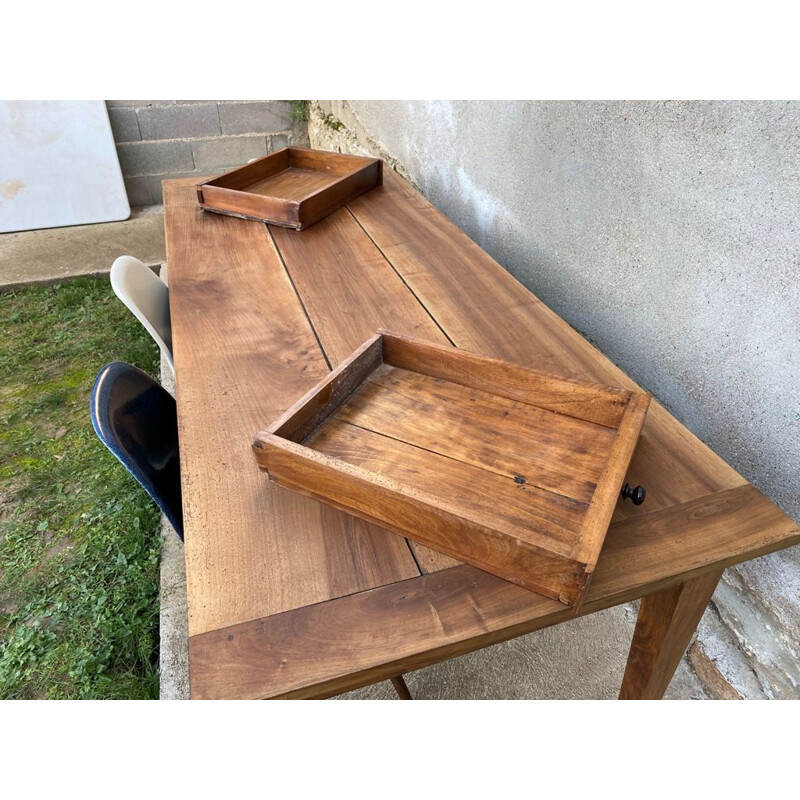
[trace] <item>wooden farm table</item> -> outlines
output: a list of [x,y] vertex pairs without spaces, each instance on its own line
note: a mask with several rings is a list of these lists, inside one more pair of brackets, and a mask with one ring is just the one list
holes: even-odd
[[[192,179],[165,181],[166,235],[180,439],[188,596],[191,695],[195,698],[326,697],[570,619],[571,609],[271,483],[257,468],[251,448],[252,438],[380,327],[568,376],[632,388],[636,384],[542,303],[403,180],[387,169],[384,184],[301,233],[200,211]],[[581,614],[643,597],[620,696],[624,698],[661,698],[725,567],[799,542],[798,526],[654,401],[627,478],[648,488],[644,506],[620,501]]]

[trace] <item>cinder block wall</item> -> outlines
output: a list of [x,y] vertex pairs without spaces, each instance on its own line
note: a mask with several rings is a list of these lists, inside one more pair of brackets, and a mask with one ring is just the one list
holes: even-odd
[[212,100],[186,101],[160,100],[110,100],[106,102],[131,207],[162,203],[161,181],[166,178],[200,176],[215,174],[291,144],[308,145],[307,123],[293,115],[293,101],[278,100],[260,101],[234,101]]

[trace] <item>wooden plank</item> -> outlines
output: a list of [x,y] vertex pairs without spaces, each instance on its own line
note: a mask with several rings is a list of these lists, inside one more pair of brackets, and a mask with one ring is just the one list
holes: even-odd
[[498,474],[588,503],[591,499],[615,435],[609,428],[577,420],[484,392],[384,364],[367,379],[367,384],[349,398],[337,413],[337,418],[474,465],[493,470]]
[[270,231],[285,263],[286,268],[301,298],[324,350],[333,365],[342,361],[381,328],[388,328],[399,333],[430,341],[449,344],[431,317],[406,287],[391,266],[372,243],[346,209],[341,209],[297,236],[291,231],[271,227]]
[[328,375],[299,399],[275,422],[267,428],[267,432],[300,443],[343,404],[360,385],[381,363],[382,344],[381,337],[377,334],[368,340],[346,360],[342,362]]
[[639,608],[638,617],[619,697],[623,699],[657,700],[662,698],[688,646],[696,628],[711,599],[723,571],[715,570],[643,598]]
[[638,439],[651,398],[649,394],[634,393],[626,408],[607,463],[598,483],[577,542],[571,554],[572,558],[586,564],[589,572],[597,562],[606,531],[610,523],[615,506],[620,500],[620,490],[631,459],[631,455]]
[[[325,603],[190,638],[192,697],[307,697],[334,694],[490,645],[570,618],[570,609],[471,567],[461,566]],[[589,613],[645,595],[800,542],[799,527],[749,484],[612,526],[581,613]]]
[[282,197],[299,202],[309,195],[321,189],[327,188],[336,180],[336,176],[323,172],[292,167],[281,172],[258,181],[247,187],[247,191],[252,193]]
[[[502,566],[506,574],[528,588],[571,605],[582,595],[585,584],[583,565],[573,563],[559,548],[558,543],[536,532],[545,526],[545,522],[537,519],[535,529],[516,539],[494,526],[483,501],[475,500],[481,506],[472,519],[465,519],[461,502],[467,492],[454,490],[455,496],[447,499],[409,486],[397,480],[287,440],[263,433],[257,437],[254,448],[260,467],[269,471],[270,477],[284,487],[331,504],[403,536],[413,533],[415,541],[444,553],[458,554],[472,564],[490,570],[497,568],[498,553],[502,553]],[[394,460],[398,474],[415,454],[405,451]],[[378,455],[386,451],[382,445]],[[447,475],[455,482],[458,477]]]
[[291,165],[296,168],[314,170],[325,172],[338,176],[345,176],[351,174],[356,169],[382,163],[381,159],[309,148],[289,147],[288,151],[290,155]]
[[[385,170],[384,185],[348,205],[350,211],[456,346],[568,377],[632,389],[637,388],[634,382],[561,319],[391,170]],[[627,477],[632,483],[647,486],[647,502],[638,508],[627,502],[616,505],[614,520],[632,518],[713,492],[745,484],[745,480],[658,404],[652,403]]]
[[300,226],[300,205],[298,201],[282,197],[273,197],[247,191],[240,191],[212,185],[205,185],[199,189],[202,195],[202,202],[208,213],[216,213],[260,221],[268,219],[278,224],[294,227]]
[[404,339],[382,330],[384,341],[384,360],[396,366],[529,404],[571,417],[614,428],[619,426],[631,394],[626,390],[564,379],[505,361],[477,355],[450,347]]
[[306,228],[364,193],[369,191],[382,182],[382,161],[378,160],[353,174],[347,175],[340,179],[329,189],[320,189],[302,200],[300,206],[300,216],[302,227]]
[[518,484],[513,477],[501,475],[374,432],[338,419],[332,419],[306,443],[312,449],[375,473],[390,476],[414,495],[425,493],[451,510],[478,520],[484,525],[567,555],[572,551],[588,504],[526,484]]
[[229,170],[222,174],[201,182],[198,188],[202,188],[205,184],[212,183],[216,186],[236,190],[240,190],[265,180],[281,172],[290,168],[290,149],[287,147],[266,157],[255,160],[238,168]]
[[571,618],[571,609],[471,567],[460,566],[375,590],[189,638],[191,697],[195,699],[249,699],[326,697],[416,669],[537,629],[536,622],[542,619],[542,627]]
[[[270,231],[327,356],[333,365],[342,361],[379,329],[384,328],[430,341],[448,344],[447,339],[380,252],[364,233],[347,209],[341,209],[296,236],[290,231],[270,226]],[[428,567],[447,568],[460,562],[416,544],[411,544],[418,562]],[[270,421],[264,420],[260,428]]]
[[327,373],[328,368],[292,286],[264,226],[200,211],[191,180],[165,181],[166,228],[182,473],[190,634],[194,634],[410,577],[419,573],[407,545],[380,529],[270,484],[252,462],[251,437]]

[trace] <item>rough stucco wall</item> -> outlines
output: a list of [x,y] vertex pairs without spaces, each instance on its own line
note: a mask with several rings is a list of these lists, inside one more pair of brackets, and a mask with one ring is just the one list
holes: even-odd
[[[529,288],[657,397],[686,425],[795,519],[800,519],[800,239],[800,104],[793,102],[427,102],[325,101],[312,105],[311,136],[314,145],[380,154],[407,176],[439,208]],[[705,669],[710,665],[743,696],[800,696],[800,630],[800,556],[797,549],[727,571],[704,631],[722,624],[732,641],[717,639],[705,650]]]
[[800,103],[388,103],[350,102],[362,125],[401,161],[428,198],[527,286],[663,402],[699,436],[794,517],[800,516]]

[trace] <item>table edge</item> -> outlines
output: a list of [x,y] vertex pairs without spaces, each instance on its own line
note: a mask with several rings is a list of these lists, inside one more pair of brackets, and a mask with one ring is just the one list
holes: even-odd
[[[353,689],[573,618],[572,609],[469,566],[461,565],[312,605],[194,635],[189,640],[191,696],[197,699],[239,698],[243,699],[323,697]],[[735,544],[723,556],[703,560],[702,549],[693,555],[691,539],[682,569],[654,574],[650,579],[620,586],[603,579],[602,562],[578,617],[633,600],[703,574],[799,543],[800,527],[749,483],[613,525],[609,533],[619,532],[615,556],[631,560],[638,539],[695,521],[698,525],[736,527],[730,538]],[[402,646],[391,638],[394,630],[407,625],[415,629],[413,637],[404,630]],[[307,673],[299,678],[297,667],[301,662]]]

